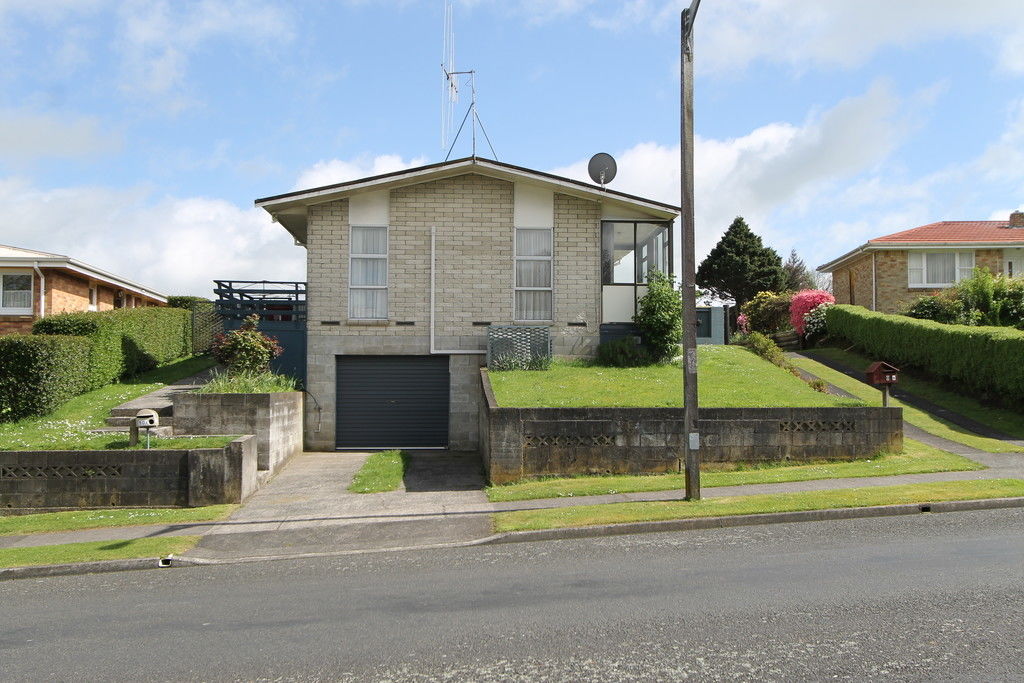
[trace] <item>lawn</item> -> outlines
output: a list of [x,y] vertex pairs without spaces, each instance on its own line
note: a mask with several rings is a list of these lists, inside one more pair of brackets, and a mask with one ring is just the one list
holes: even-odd
[[371,454],[354,477],[353,481],[348,488],[349,492],[360,493],[376,493],[396,490],[403,481],[407,457],[404,452],[397,450],[390,450]]
[[683,501],[623,503],[496,513],[494,517],[495,531],[502,532],[668,520],[872,506],[1024,496],[1024,479],[992,479],[988,480],[945,482],[791,493],[707,498],[700,501]]
[[[886,454],[870,459],[797,465],[781,464],[745,465],[721,472],[721,465],[707,464],[702,468],[701,485],[705,488],[752,484],[774,483],[822,479],[884,476],[935,472],[981,470],[985,467],[966,458],[940,450],[906,438],[903,453],[892,455]],[[493,502],[674,490],[685,488],[685,474],[653,474],[649,475],[612,475],[551,478],[489,487],[487,491],[488,499]]]
[[[138,376],[126,382],[109,385],[72,398],[50,415],[23,419],[15,422],[0,424],[0,450],[74,450],[127,447],[126,434],[89,434],[88,430],[105,426],[104,421],[111,409],[125,402],[146,394],[175,381],[195,374],[216,364],[212,358],[200,356],[175,361]],[[174,445],[168,440],[152,439],[153,447],[215,447],[227,442],[222,438],[218,437],[207,441],[189,441],[187,446]]]
[[200,536],[181,536],[177,537],[146,538],[130,540],[93,542],[6,549],[0,550],[0,568],[99,561],[104,560],[165,557],[172,554],[180,554],[192,548],[199,540]]
[[[555,360],[548,371],[509,371],[488,373],[496,400],[502,407],[678,407],[682,405],[682,369],[675,364],[637,368],[612,368],[595,366],[585,361]],[[814,391],[805,382],[739,346],[702,346],[698,348],[699,396],[702,407],[818,407],[863,405],[860,401],[845,399]]]
[[16,535],[115,527],[155,524],[176,524],[220,520],[225,518],[239,506],[227,504],[192,508],[113,509],[70,511],[0,517],[0,536]]
[[[898,386],[910,393],[935,403],[954,412],[1020,439],[1024,439],[1024,414],[1011,410],[983,405],[975,399],[942,387],[939,383],[917,377],[905,370],[900,374]],[[830,347],[825,347],[802,352],[813,358],[822,358],[838,362],[858,370],[863,369],[874,360],[856,352]]]
[[[934,435],[988,452],[1020,452],[1024,449],[1002,441],[977,435],[970,431],[918,409],[905,404],[894,398],[890,398],[890,406],[902,407],[905,421]],[[881,391],[810,359],[804,358],[790,358],[793,364],[857,396],[870,405],[881,405]]]

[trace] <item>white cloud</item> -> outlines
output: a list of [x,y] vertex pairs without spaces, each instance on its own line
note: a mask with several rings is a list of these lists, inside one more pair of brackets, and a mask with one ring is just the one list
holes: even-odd
[[121,144],[121,135],[102,130],[98,119],[91,117],[63,117],[50,113],[42,113],[19,109],[0,109],[0,160],[22,160],[43,157],[83,157],[117,150]]
[[68,255],[168,294],[212,295],[212,279],[304,280],[305,253],[280,226],[272,223],[266,212],[253,208],[242,208],[224,200],[199,197],[156,197],[146,188],[114,189],[99,187],[73,187],[43,190],[21,179],[0,179],[0,200],[5,206],[6,219],[0,227],[0,243]]
[[428,160],[422,156],[405,161],[398,154],[373,156],[366,155],[350,160],[333,159],[320,161],[300,173],[293,189],[298,190],[308,189],[402,170],[427,164]]

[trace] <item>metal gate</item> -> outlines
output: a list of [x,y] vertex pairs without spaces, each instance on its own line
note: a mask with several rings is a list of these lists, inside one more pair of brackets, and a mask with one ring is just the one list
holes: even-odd
[[448,443],[449,404],[449,356],[353,356],[337,356],[336,445],[338,449],[419,448],[445,448]]

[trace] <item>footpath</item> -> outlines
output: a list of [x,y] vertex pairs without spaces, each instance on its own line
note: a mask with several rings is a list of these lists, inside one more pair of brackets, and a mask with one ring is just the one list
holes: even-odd
[[[200,542],[177,561],[197,564],[300,557],[473,544],[494,541],[491,518],[494,512],[627,502],[681,500],[684,494],[679,490],[491,503],[487,500],[479,457],[474,453],[412,452],[402,487],[390,493],[356,494],[346,489],[369,454],[307,452],[293,458],[276,477],[224,521],[138,526],[0,537],[0,549],[96,541],[110,541],[169,536],[201,536]],[[1024,479],[1024,453],[990,453],[944,439],[905,423],[905,436],[986,465],[986,470],[858,478],[828,479],[794,482],[703,488],[704,498],[934,482],[1005,478]],[[564,537],[580,535],[568,529]]]

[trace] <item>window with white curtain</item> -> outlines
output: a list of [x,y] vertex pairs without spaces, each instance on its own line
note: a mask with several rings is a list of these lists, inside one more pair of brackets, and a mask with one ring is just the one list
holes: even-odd
[[553,297],[552,282],[553,278],[552,267],[552,228],[517,228],[515,232],[515,307],[514,316],[517,321],[549,321],[553,319],[552,302]]
[[910,287],[948,287],[960,281],[971,277],[975,262],[975,256],[973,251],[908,251],[908,283]]
[[351,231],[349,281],[349,317],[353,319],[387,320],[387,226],[352,226]]
[[32,274],[14,271],[0,273],[0,311],[10,314],[14,313],[21,314],[31,314],[33,309],[32,296]]

